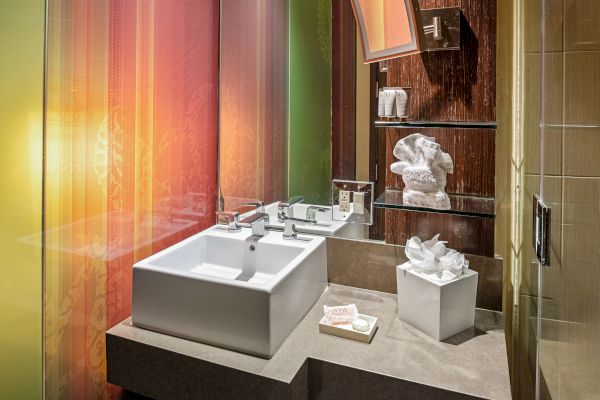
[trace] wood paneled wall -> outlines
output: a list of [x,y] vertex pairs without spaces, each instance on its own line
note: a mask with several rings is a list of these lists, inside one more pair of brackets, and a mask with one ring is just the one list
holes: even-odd
[[[410,119],[418,121],[461,122],[493,122],[496,118],[496,0],[420,0],[421,9],[459,6],[462,12],[461,23],[461,50],[429,52],[389,60],[386,80],[378,85],[411,87]],[[459,126],[455,127],[433,128],[398,128],[378,129],[378,135],[385,135],[386,145],[385,166],[385,188],[401,189],[403,185],[400,176],[390,173],[389,166],[395,159],[392,154],[393,148],[399,139],[413,133],[421,133],[434,137],[453,158],[455,167],[454,174],[448,176],[447,193],[487,196],[495,196],[495,129],[476,129]],[[404,244],[409,237],[417,235],[425,239],[441,232],[441,238],[448,241],[451,247],[470,254],[489,256],[494,256],[494,219],[386,209],[385,214],[385,238],[388,243]]]
[[469,254],[493,257],[494,247],[494,222],[493,218],[475,217],[469,217],[437,213],[419,212],[387,209],[385,215],[386,230],[385,237],[386,242],[392,244],[405,244],[409,238],[416,235],[423,239],[430,238],[439,233],[440,239],[448,242],[447,246],[463,253]]
[[332,175],[333,179],[354,179],[356,167],[356,82],[356,32],[354,15],[350,1],[336,0],[332,2]]
[[496,93],[495,75],[496,71],[496,0],[420,0],[421,8],[460,7],[462,12],[461,23],[461,51],[442,51],[428,52],[394,59],[389,62],[388,86],[412,87],[410,111],[410,118],[415,120],[454,121],[495,121],[496,117],[495,97]]

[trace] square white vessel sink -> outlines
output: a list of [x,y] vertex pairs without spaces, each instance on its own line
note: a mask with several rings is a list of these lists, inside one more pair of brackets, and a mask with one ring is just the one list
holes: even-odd
[[[346,238],[365,239],[365,226],[361,224],[348,223],[343,221],[337,221],[332,219],[332,213],[331,206],[317,206],[328,210],[325,212],[317,212],[315,215],[316,223],[312,224],[296,224],[296,232],[324,236],[333,236]],[[265,211],[270,217],[269,225],[275,228],[283,229],[283,222],[278,221],[278,201],[265,206]],[[298,203],[293,206],[292,217],[306,220],[308,208],[315,205],[302,203]],[[241,215],[241,220],[246,216],[251,215],[254,211]]]
[[137,263],[133,268],[132,320],[135,325],[151,330],[265,357],[271,357],[324,291],[327,285],[325,238],[313,236],[311,241],[283,240],[281,232],[270,231],[262,238],[252,237],[250,228],[234,233],[213,227]]

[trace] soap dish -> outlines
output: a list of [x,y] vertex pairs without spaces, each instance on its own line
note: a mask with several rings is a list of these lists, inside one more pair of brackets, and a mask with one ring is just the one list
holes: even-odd
[[366,343],[370,343],[378,327],[377,324],[378,319],[376,317],[360,314],[359,313],[359,318],[363,319],[369,323],[370,327],[369,331],[362,332],[352,329],[352,323],[333,325],[327,324],[325,316],[323,317],[319,323],[319,332],[349,339]]

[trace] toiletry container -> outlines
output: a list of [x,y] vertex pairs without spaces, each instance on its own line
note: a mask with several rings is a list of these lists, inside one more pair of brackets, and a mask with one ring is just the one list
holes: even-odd
[[408,115],[408,105],[409,99],[410,89],[402,88],[397,88],[395,92],[396,100],[395,98],[396,110],[396,116],[399,118],[406,118]]
[[379,89],[378,94],[378,117],[385,117],[385,96],[384,89]]
[[385,117],[395,117],[395,108],[396,90],[393,88],[384,88],[384,94],[385,102],[384,100],[385,113]]
[[478,276],[477,272],[467,268],[463,274],[448,282],[440,282],[427,278],[422,274],[407,269],[410,265],[410,261],[396,267],[397,279],[398,307],[398,314],[399,318],[437,340],[441,341],[474,325],[475,308]]

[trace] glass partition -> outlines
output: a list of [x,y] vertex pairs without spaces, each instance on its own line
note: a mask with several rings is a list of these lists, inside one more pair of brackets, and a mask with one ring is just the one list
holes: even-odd
[[40,232],[42,227],[42,182],[43,126],[44,16],[44,1],[37,0],[3,1],[0,14],[0,106],[2,113],[0,120],[0,227],[0,253],[3,257],[0,274],[0,399],[41,399],[43,382],[42,367],[42,265],[41,236],[32,242],[23,239]]
[[[521,204],[523,208],[521,269],[518,377],[518,398],[555,399],[594,399],[600,392],[600,264],[598,260],[600,229],[600,172],[597,161],[600,151],[600,76],[599,3],[594,0],[569,0],[563,1],[540,0],[522,2],[522,61],[523,159]],[[531,199],[536,192],[551,209],[550,266],[541,266],[531,247]]]
[[217,133],[218,1],[173,0],[169,1],[48,0],[48,7],[45,190],[44,194],[45,256],[45,375],[47,399],[104,398],[119,392],[106,383],[105,354],[105,331],[130,315],[132,264],[213,224],[216,203]]

